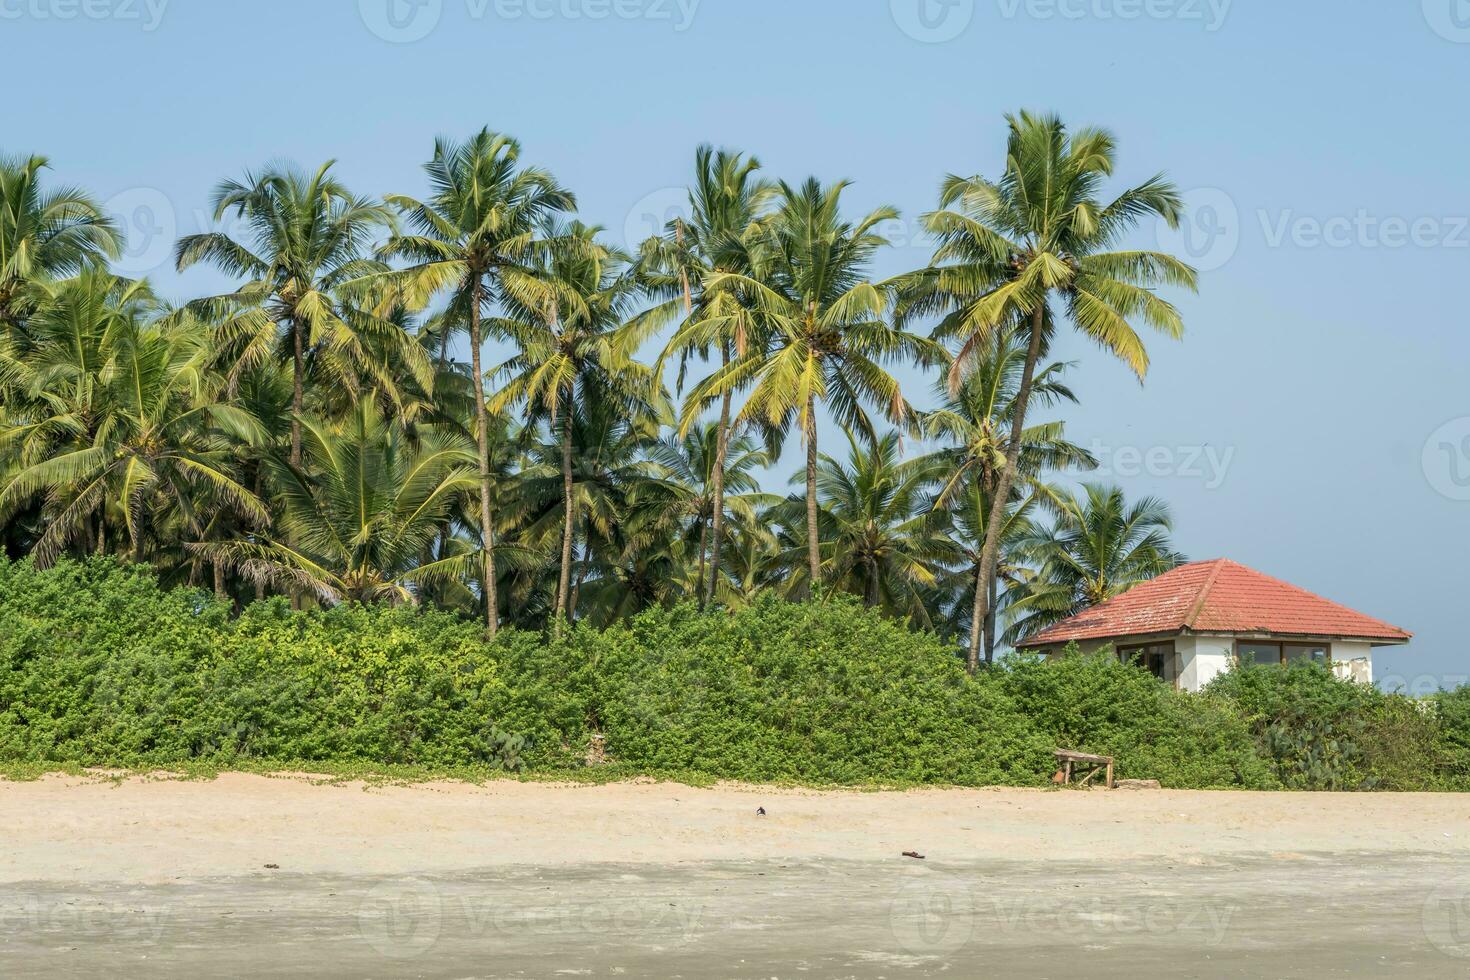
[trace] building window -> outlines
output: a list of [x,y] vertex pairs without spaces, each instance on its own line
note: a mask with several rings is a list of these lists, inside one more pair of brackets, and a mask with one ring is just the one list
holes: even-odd
[[1284,658],[1288,664],[1300,660],[1305,660],[1324,665],[1330,662],[1330,652],[1327,644],[1283,644]]
[[1118,656],[1123,662],[1142,667],[1166,683],[1177,684],[1178,676],[1178,666],[1175,648],[1173,642],[1119,647]]
[[1282,650],[1280,644],[1249,642],[1242,642],[1237,645],[1237,655],[1239,662],[1242,666],[1251,666],[1280,665],[1282,661]]
[[1237,659],[1241,665],[1278,666],[1300,661],[1308,661],[1324,665],[1330,664],[1330,644],[1303,642],[1287,643],[1259,641],[1238,641],[1236,645]]

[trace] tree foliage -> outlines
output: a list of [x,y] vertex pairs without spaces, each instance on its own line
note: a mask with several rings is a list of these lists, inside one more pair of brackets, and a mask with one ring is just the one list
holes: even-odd
[[[1141,366],[1128,317],[1177,332],[1177,317],[1154,285],[1191,286],[1193,273],[1164,255],[1108,251],[1141,214],[1177,215],[1172,188],[1155,179],[1103,206],[1097,197],[1114,164],[1112,137],[1026,114],[1010,121],[1010,159],[999,181],[949,179],[926,221],[939,246],[927,268],[883,282],[872,278],[894,208],[849,214],[847,181],[767,179],[755,158],[731,149],[697,148],[685,214],[626,252],[576,215],[577,198],[509,136],[484,129],[462,142],[438,140],[423,170],[427,193],[366,195],[347,187],[331,161],[310,171],[282,161],[220,181],[211,199],[217,224],[176,243],[178,269],[205,263],[234,282],[222,294],[166,303],[149,283],[112,273],[118,232],[85,191],[51,185],[43,158],[0,161],[0,517],[6,554],[48,564],[99,554],[152,564],[166,582],[209,586],[236,609],[278,595],[300,610],[366,600],[437,607],[498,625],[610,624],[693,597],[701,607],[745,608],[767,593],[794,599],[851,595],[890,616],[995,654],[998,639],[1168,567],[1131,554],[1101,587],[1068,587],[1068,556],[1087,564],[1062,478],[1093,463],[1055,417],[1025,418],[1075,402],[1066,364],[1039,362],[1053,325],[1048,311],[1039,336],[1023,314],[1059,300],[1080,326]],[[794,493],[775,492],[786,439],[795,434],[806,457]],[[906,376],[927,370],[935,407],[916,406]],[[1172,556],[1162,525],[1141,543]],[[817,443],[834,422],[840,454]]]

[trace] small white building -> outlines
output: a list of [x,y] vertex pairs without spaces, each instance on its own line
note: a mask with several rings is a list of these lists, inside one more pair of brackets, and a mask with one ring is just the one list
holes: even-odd
[[1282,664],[1304,658],[1327,664],[1340,676],[1371,684],[1373,647],[1407,644],[1413,634],[1227,559],[1185,564],[1053,626],[1018,644],[1020,648],[1057,657],[1069,643],[1076,643],[1085,653],[1111,646],[1121,658],[1137,662],[1177,688],[1196,692],[1233,663]]

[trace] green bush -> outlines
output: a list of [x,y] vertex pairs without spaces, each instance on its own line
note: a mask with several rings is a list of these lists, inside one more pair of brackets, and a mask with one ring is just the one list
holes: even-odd
[[1257,755],[1246,722],[1218,698],[1179,692],[1163,684],[1145,670],[1122,662],[1106,650],[1083,656],[1072,646],[1063,657],[1050,661],[1032,656],[1014,656],[992,678],[1052,746],[1115,757],[1118,778],[1152,778],[1172,787],[1268,787],[1272,782],[1269,769]]
[[1049,752],[1006,696],[995,687],[968,679],[953,649],[931,634],[912,632],[845,599],[819,605],[792,605],[770,596],[733,615],[701,615],[691,607],[650,611],[603,633],[579,629],[573,645],[588,654],[610,755],[639,768],[697,771],[732,779],[832,782],[903,781],[975,785],[1035,782],[1045,769]]
[[1441,734],[1439,746],[1446,779],[1457,789],[1470,789],[1470,686],[1463,686],[1452,691],[1442,692],[1424,702],[1435,718]]
[[[82,565],[64,563],[42,573],[28,563],[0,563],[0,759],[128,766],[200,761],[224,764],[246,760],[365,762],[433,766],[505,765],[509,753],[517,764],[568,765],[585,749],[586,687],[535,636],[507,631],[490,645],[476,626],[446,613],[352,606],[295,614],[279,599],[256,604],[232,622],[228,605],[196,590],[161,591],[147,571],[102,560]],[[506,745],[507,734],[525,740]]]
[[586,701],[567,673],[545,658],[540,637],[507,630],[488,644],[478,626],[446,613],[353,606],[293,614],[280,599],[252,606],[230,632],[224,655],[210,661],[207,676],[213,692],[202,751],[274,759],[367,761],[430,766],[499,765],[505,760],[504,734],[511,733],[525,740],[516,755],[536,765],[569,765],[585,748]]
[[161,592],[147,573],[100,560],[84,565],[65,563],[41,573],[28,563],[0,563],[0,758],[14,760],[128,763],[149,758],[188,758],[187,737],[181,732],[197,718],[205,692],[194,665],[210,657],[221,636],[229,631],[228,609],[190,591]]
[[1458,779],[1449,764],[1450,754],[1444,739],[1444,731],[1431,703],[1400,694],[1382,694],[1371,688],[1378,695],[1372,699],[1363,738],[1364,766],[1374,788],[1393,791],[1461,790],[1466,787],[1463,778]]
[[880,783],[1045,785],[1057,746],[1114,755],[1120,777],[1158,778],[1165,786],[1328,789],[1426,789],[1470,786],[1470,693],[1463,689],[1423,703],[1342,681],[1318,666],[1231,671],[1198,695],[1173,691],[1142,670],[1104,654],[1044,660],[1019,655],[969,678],[955,649],[932,634],[912,631],[848,599],[800,606],[769,597],[735,613],[700,613],[690,605],[647,612],[602,632],[580,625],[558,638],[507,630],[488,642],[479,625],[448,613],[359,606],[293,613],[282,599],[256,603],[236,619],[228,605],[197,589],[162,590],[147,569],[101,559],[40,570],[27,562],[0,562],[0,763],[29,772],[48,765],[157,766],[411,766],[438,772],[564,771],[582,766],[597,735],[614,772],[843,784]]
[[1385,789],[1410,790],[1437,788],[1445,779],[1439,728],[1434,717],[1409,698],[1338,678],[1323,665],[1300,661],[1286,667],[1249,667],[1235,669],[1213,680],[1205,695],[1228,699],[1249,724],[1260,755],[1268,761],[1281,785],[1289,789],[1322,790]]

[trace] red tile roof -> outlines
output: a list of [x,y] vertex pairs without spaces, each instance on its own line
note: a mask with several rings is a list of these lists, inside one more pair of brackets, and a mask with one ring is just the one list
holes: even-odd
[[1325,638],[1350,638],[1403,643],[1412,637],[1408,632],[1225,558],[1182,565],[1118,596],[1048,628],[1019,644],[1025,648],[1082,640],[1193,632],[1264,633]]

